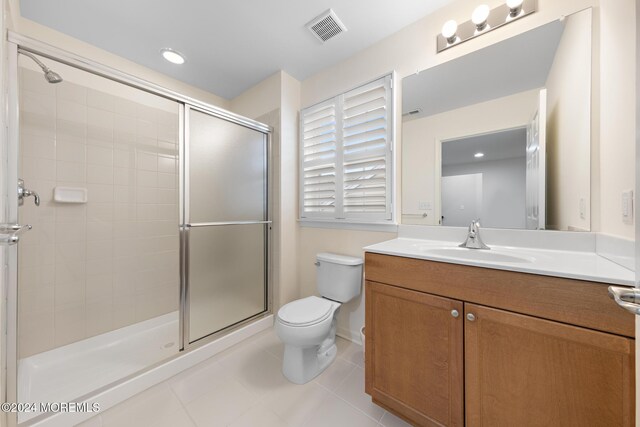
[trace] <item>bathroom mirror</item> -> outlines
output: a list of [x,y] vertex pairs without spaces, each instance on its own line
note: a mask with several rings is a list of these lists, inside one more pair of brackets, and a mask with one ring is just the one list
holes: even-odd
[[591,10],[587,9],[458,58],[404,78],[402,108],[402,223],[409,224],[466,226],[478,217],[483,227],[590,231],[591,141],[591,39],[592,23]]

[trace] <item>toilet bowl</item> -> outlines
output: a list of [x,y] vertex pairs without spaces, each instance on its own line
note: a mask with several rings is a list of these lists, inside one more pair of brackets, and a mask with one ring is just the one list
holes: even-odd
[[362,281],[362,259],[326,253],[317,254],[317,273],[318,289],[323,297],[313,296],[297,300],[284,305],[277,313],[275,324],[276,332],[284,344],[283,375],[295,384],[303,384],[311,380],[325,370],[335,359],[337,352],[335,341],[338,313],[342,302],[346,302],[359,295]]
[[335,343],[336,317],[341,304],[326,299],[313,296],[298,300],[284,306],[279,310],[276,325],[276,332],[285,345],[283,367],[283,374],[291,381],[298,384],[303,384],[311,380],[325,369],[335,359],[337,352]]

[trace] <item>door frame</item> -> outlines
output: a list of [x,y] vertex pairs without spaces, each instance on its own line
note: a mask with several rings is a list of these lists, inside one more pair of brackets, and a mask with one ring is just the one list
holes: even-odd
[[441,191],[442,169],[442,145],[447,142],[474,137],[487,135],[495,133],[520,129],[528,129],[528,123],[494,130],[490,130],[473,133],[469,133],[453,136],[441,137],[436,138],[435,145],[435,158],[434,200],[438,202],[435,203],[434,210],[437,222],[435,225],[442,225],[442,196]]
[[[266,311],[204,338],[184,348],[177,354],[162,363],[181,357],[186,352],[206,344],[260,319],[271,315],[273,311],[272,224],[272,140],[273,127],[267,125],[156,84],[32,38],[9,31],[6,44],[7,50],[6,88],[7,108],[7,141],[0,150],[1,173],[0,178],[0,194],[6,205],[0,204],[0,219],[6,223],[17,223],[18,217],[17,197],[11,197],[15,194],[11,189],[17,189],[19,136],[19,109],[18,48],[87,72],[176,102],[180,105],[179,122],[179,155],[184,155],[185,134],[184,111],[186,105],[216,117],[263,133],[267,139],[266,197],[265,201],[268,224],[265,228],[266,274]],[[0,325],[7,325],[0,341],[1,354],[4,358],[0,367],[5,375],[4,402],[17,402],[18,369],[17,338],[18,305],[17,300],[18,281],[17,272],[17,245],[3,247],[0,256],[5,269],[0,268],[0,284],[6,297],[0,315]],[[184,289],[182,259],[180,257],[180,339],[183,340],[183,303],[186,293]],[[17,413],[7,413],[6,418],[9,427],[18,426]],[[179,206],[181,222],[183,218],[184,194],[180,194]],[[142,370],[134,375],[153,369],[154,365]],[[44,414],[31,420],[36,421],[48,416]],[[181,246],[183,241],[180,231]]]

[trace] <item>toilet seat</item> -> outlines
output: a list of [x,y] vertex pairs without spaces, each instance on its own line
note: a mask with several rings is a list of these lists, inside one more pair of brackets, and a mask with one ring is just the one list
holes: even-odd
[[300,299],[289,303],[280,308],[277,315],[279,320],[284,324],[295,327],[303,327],[317,324],[332,316],[335,308],[339,303],[315,296]]

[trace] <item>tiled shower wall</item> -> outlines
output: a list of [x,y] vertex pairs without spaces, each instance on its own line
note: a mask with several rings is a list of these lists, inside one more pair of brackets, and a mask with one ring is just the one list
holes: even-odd
[[[20,175],[27,187],[38,192],[42,199],[41,207],[35,207],[31,197],[19,209],[20,223],[33,225],[33,229],[24,235],[19,246],[19,307],[18,330],[19,358],[25,357],[177,310],[179,301],[178,180],[178,104],[166,106],[169,101],[158,98],[159,108],[65,81],[56,85],[48,84],[39,72],[20,68]],[[84,204],[67,204],[53,201],[53,191],[56,186],[79,187],[88,189],[88,202]]]

